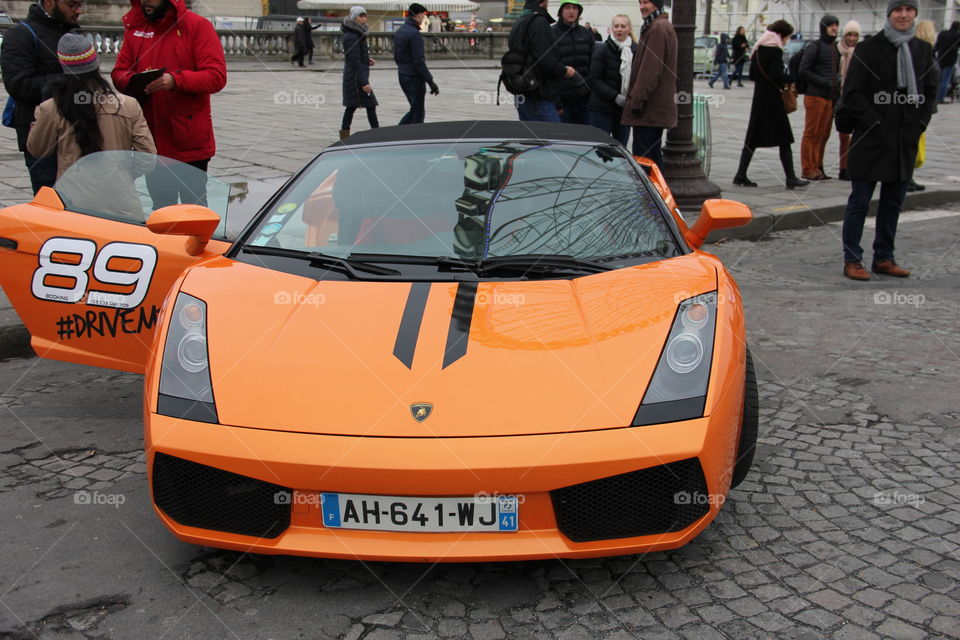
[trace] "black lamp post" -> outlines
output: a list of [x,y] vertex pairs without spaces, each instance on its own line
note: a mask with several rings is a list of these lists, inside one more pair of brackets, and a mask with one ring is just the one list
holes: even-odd
[[721,189],[706,178],[697,154],[698,149],[693,142],[693,49],[696,13],[696,0],[674,0],[671,15],[673,27],[678,37],[678,84],[677,88],[678,124],[667,132],[666,143],[663,148],[663,173],[679,206],[689,212],[698,211],[704,200],[720,197]]

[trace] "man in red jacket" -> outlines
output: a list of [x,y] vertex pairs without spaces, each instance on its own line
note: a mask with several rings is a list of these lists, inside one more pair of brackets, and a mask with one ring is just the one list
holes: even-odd
[[208,164],[216,149],[211,114],[210,95],[223,89],[226,83],[226,69],[223,49],[211,22],[185,8],[184,0],[131,0],[132,9],[123,17],[124,39],[111,76],[117,89],[126,94],[135,74],[150,70],[164,69],[164,73],[146,85],[142,93],[134,96],[139,100],[156,143],[158,154],[195,167],[198,171],[164,167],[147,176],[147,185],[156,208],[179,202],[206,204],[206,172]]

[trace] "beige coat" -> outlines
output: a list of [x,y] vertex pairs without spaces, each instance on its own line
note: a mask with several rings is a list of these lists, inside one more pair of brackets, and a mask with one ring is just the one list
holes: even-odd
[[[140,106],[135,99],[122,95],[96,94],[103,99],[98,106],[98,122],[103,139],[103,151],[81,158],[81,150],[75,139],[73,127],[61,115],[52,99],[46,100],[35,109],[36,119],[31,128],[27,142],[27,150],[37,158],[57,154],[58,163],[57,192],[70,210],[142,222],[151,208],[135,182],[138,177],[153,170],[156,159],[156,147]],[[126,151],[134,151],[140,153],[121,153]]]
[[[139,103],[135,99],[119,94],[95,94],[103,99],[98,103],[98,121],[103,139],[103,151],[132,150],[156,155],[156,148]],[[38,105],[27,142],[27,152],[36,157],[46,157],[56,154],[58,161],[58,178],[81,157],[81,150],[74,137],[73,126],[67,122],[59,112],[53,99],[49,99]]]
[[623,125],[669,128],[676,126],[678,117],[677,76],[677,57],[678,43],[676,34],[666,14],[660,14],[640,37],[632,63],[628,93],[621,121]]

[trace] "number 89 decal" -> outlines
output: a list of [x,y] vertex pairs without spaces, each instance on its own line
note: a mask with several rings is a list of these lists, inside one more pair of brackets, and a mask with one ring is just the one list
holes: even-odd
[[[157,250],[150,245],[116,242],[106,244],[98,253],[96,243],[89,239],[54,237],[44,242],[39,252],[39,266],[33,275],[31,290],[37,299],[67,303],[78,303],[86,296],[86,303],[93,306],[121,308],[133,308],[142,303],[147,293],[157,262]],[[91,264],[94,278],[101,283],[128,287],[134,285],[133,292],[121,293],[88,288]],[[133,271],[111,268],[110,263],[113,258],[138,262],[140,266]],[[49,275],[70,280],[72,284],[64,286],[55,281],[48,284]]]

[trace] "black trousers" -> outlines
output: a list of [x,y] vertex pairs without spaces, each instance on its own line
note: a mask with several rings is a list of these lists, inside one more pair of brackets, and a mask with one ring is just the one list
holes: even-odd
[[153,202],[153,210],[176,204],[198,204],[207,207],[207,170],[210,159],[183,163],[176,163],[172,165],[158,165],[146,178],[147,189]]

